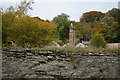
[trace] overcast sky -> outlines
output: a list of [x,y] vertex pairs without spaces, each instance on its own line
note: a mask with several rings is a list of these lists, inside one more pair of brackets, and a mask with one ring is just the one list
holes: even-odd
[[[33,0],[36,2],[119,2],[119,0]],[[15,2],[22,1],[24,0],[1,0],[1,2]]]
[[[99,11],[104,12],[104,13],[113,8],[118,8],[118,4],[119,0],[99,0],[101,1],[95,0],[34,0],[35,3],[32,6],[33,10],[31,11],[29,11],[29,15],[33,17],[37,17],[37,16],[41,18],[41,19],[48,20],[46,19],[50,20],[54,19],[52,18],[58,15],[59,14],[64,13],[70,16],[70,18],[68,19],[72,20],[79,21],[79,19],[82,15],[84,13],[90,11]],[[19,4],[20,0],[2,0],[0,3],[0,7],[4,7],[5,8],[11,6],[9,5],[13,5],[16,6],[14,5]]]

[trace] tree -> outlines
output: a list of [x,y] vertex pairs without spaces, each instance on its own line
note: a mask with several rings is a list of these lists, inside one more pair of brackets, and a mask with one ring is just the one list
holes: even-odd
[[2,33],[3,40],[3,44],[5,44],[9,42],[13,42],[19,46],[26,47],[30,47],[28,46],[35,47],[41,47],[46,45],[50,42],[53,41],[54,34],[56,29],[56,25],[55,24],[51,22],[47,22],[41,19],[37,18],[33,18],[28,16],[27,13],[28,10],[32,8],[29,6],[33,3],[32,1],[26,2],[26,0],[22,2],[21,3],[21,4],[16,7],[10,6],[12,7],[9,7],[6,11],[1,14],[3,14],[2,17],[2,23],[3,23],[2,25],[3,31],[2,30],[3,35]]
[[104,32],[104,36],[108,43],[109,41],[110,43],[113,42],[111,43],[115,42],[115,43],[120,41],[118,39],[119,34],[118,36],[119,30],[118,32],[119,26],[117,21],[115,21],[115,19],[111,17],[104,17],[103,20],[102,18],[100,22],[105,26],[104,28],[106,29],[101,29],[102,31],[103,34]]
[[28,10],[32,10],[31,4],[35,3],[32,1],[34,0],[29,0],[29,2],[26,1],[28,0],[24,0],[24,1],[19,4],[21,5],[18,5],[17,10],[17,12],[24,12],[22,13],[27,14]]
[[105,47],[107,42],[105,41],[104,37],[101,33],[97,32],[96,33],[92,35],[92,37],[90,41],[90,45],[97,47]]
[[76,33],[79,37],[80,40],[80,38],[84,40],[89,40],[90,38],[91,33],[91,29],[92,27],[90,23],[85,23],[87,22],[82,23],[84,22],[79,22],[76,26]]
[[1,46],[0,47],[2,47],[2,8],[0,8],[0,37],[1,41],[0,39],[0,44]]
[[29,0],[27,3],[27,0],[23,0],[25,1],[21,1],[19,5],[13,6],[8,7],[6,10],[2,10],[6,12],[3,13],[9,13],[10,12],[15,13],[16,17],[19,17],[28,16],[27,12],[28,14],[28,10],[32,10],[32,7],[31,6],[34,2],[31,0]]
[[8,41],[8,39],[6,38],[10,37],[11,32],[10,31],[10,30],[13,26],[15,20],[16,22],[16,19],[18,19],[22,17],[27,16],[27,11],[32,8],[29,6],[34,2],[30,0],[28,3],[26,0],[24,0],[24,1],[20,3],[20,4],[15,7],[11,6],[5,10],[2,11],[2,34],[3,44],[7,43]]
[[53,21],[56,25],[57,23],[57,29],[56,38],[61,40],[65,43],[66,43],[68,38],[69,38],[69,30],[70,22],[68,18],[70,17],[66,14],[63,13],[53,18]]
[[40,17],[33,17],[36,19],[40,21],[44,21],[45,20],[38,18]]
[[25,47],[30,47],[28,46],[37,47],[42,47],[46,45],[52,41],[53,41],[54,34],[56,27],[56,25],[55,24],[46,22],[40,21],[37,19],[29,17],[23,17],[19,19],[18,19],[14,22],[14,26],[10,29],[10,37],[7,39],[10,41],[15,41],[13,42],[20,46]]
[[102,35],[103,33],[103,35],[105,39],[108,43],[119,42],[118,37],[119,36],[118,33],[119,33],[118,30],[119,27],[118,22],[115,21],[114,18],[108,17],[104,17],[104,18],[100,20],[101,21],[95,24],[93,29],[93,33],[100,32]]
[[108,17],[114,18],[115,21],[118,22],[118,28],[116,30],[118,37],[117,38],[118,40],[114,42],[120,42],[120,9],[114,8],[110,10],[106,13],[107,18]]
[[114,8],[110,10],[105,14],[105,16],[114,18],[114,20],[120,22],[120,9]]
[[[99,22],[104,16],[105,14],[101,12],[97,11],[88,11],[90,12],[83,13],[82,18],[81,16],[79,24],[76,25],[79,27],[77,31],[79,32],[80,36],[82,39],[83,40],[89,40],[91,38],[91,34],[92,28],[93,28],[95,23]],[[80,38],[79,37],[79,39],[80,39]]]
[[15,19],[15,14],[11,12],[7,12],[9,13],[4,13],[2,16],[2,36],[3,44],[7,43],[8,42],[7,39],[10,35],[10,30],[9,30],[13,25],[16,18]]
[[93,23],[97,21],[98,21],[103,18],[105,14],[101,12],[95,11],[91,11],[89,12],[83,13],[82,17],[80,18],[80,22],[88,22]]

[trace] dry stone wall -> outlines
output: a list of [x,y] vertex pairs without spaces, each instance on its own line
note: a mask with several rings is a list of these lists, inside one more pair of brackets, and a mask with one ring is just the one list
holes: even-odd
[[2,62],[2,68],[3,78],[64,78],[90,78],[94,77],[113,78],[117,78],[118,76],[118,57],[116,53],[73,53],[67,53],[56,51],[44,51],[29,49],[15,49],[3,48],[2,57],[3,61]]

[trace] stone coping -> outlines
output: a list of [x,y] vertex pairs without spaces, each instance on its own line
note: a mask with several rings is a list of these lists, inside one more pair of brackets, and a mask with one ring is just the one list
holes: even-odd
[[90,52],[76,53],[69,53],[68,51],[68,53],[56,50],[45,50],[31,49],[26,48],[24,49],[20,49],[6,48],[2,48],[2,53],[6,53],[4,52],[11,53],[9,52],[16,53],[30,53],[42,55],[49,55],[53,54],[58,55],[72,55],[70,54],[75,55],[88,56],[118,56],[118,53],[106,53],[108,52],[100,53]]

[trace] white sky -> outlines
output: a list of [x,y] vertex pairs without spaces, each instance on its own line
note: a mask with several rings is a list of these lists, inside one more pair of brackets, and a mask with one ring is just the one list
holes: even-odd
[[[120,0],[33,0],[36,2],[119,2]],[[17,2],[22,0],[0,0],[2,2]]]
[[[113,8],[118,8],[118,4],[119,0],[34,0],[35,3],[32,6],[33,10],[31,11],[29,11],[29,15],[33,17],[37,17],[37,16],[41,18],[41,19],[48,20],[46,19],[50,20],[54,19],[52,18],[58,15],[59,14],[64,13],[69,15],[70,16],[70,20],[80,21],[79,20],[80,18],[83,13],[90,11],[99,11],[104,12],[104,13]],[[11,6],[9,5],[14,5],[14,7],[17,3],[18,5],[21,0],[2,0],[2,1],[0,0],[0,8],[1,6],[5,8]]]

